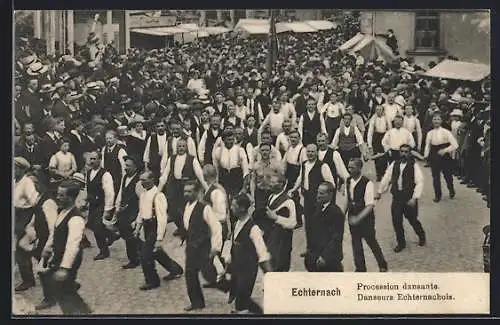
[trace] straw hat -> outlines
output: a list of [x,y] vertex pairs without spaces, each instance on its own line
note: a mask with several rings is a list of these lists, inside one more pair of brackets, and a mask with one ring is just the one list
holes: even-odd
[[84,184],[86,183],[85,176],[81,173],[74,173],[71,178],[72,178],[72,179]]
[[454,93],[449,100],[450,103],[454,103],[457,104],[462,100],[462,96],[456,93]]
[[44,73],[48,71],[48,67],[47,66],[42,64],[40,61],[37,61],[28,66],[27,73],[27,74],[31,76],[37,76]]
[[14,159],[15,167],[17,167],[26,170],[30,168],[31,166],[31,164],[25,158],[21,157],[15,157]]
[[462,110],[458,109],[454,109],[451,113],[450,116],[458,116],[463,117],[463,113]]

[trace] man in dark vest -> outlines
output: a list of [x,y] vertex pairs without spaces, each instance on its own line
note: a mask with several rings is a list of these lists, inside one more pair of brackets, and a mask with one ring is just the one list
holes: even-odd
[[[306,238],[307,248],[309,245],[309,241],[311,237],[310,230],[307,220],[314,214],[316,203],[317,190],[320,184],[326,181],[331,182],[335,187],[335,182],[329,166],[325,163],[321,162],[318,158],[317,146],[314,144],[309,144],[306,148],[306,152],[308,160],[303,163],[300,171],[300,175],[297,179],[293,188],[287,192],[291,195],[300,188],[304,199],[304,214],[306,233]],[[301,257],[305,256],[304,252]]]
[[[176,225],[178,229],[182,229],[182,213],[185,202],[183,194],[183,186],[186,181],[198,179],[204,188],[208,188],[203,178],[203,172],[200,164],[195,157],[187,153],[187,142],[183,139],[177,140],[177,147],[176,154],[172,155],[168,160],[165,169],[160,177],[158,187],[159,191],[163,191],[166,184],[167,186],[165,190],[169,209],[168,214]],[[179,231],[175,231],[175,236],[180,235]]]
[[193,157],[197,157],[197,153],[196,146],[195,142],[192,137],[184,133],[181,124],[178,120],[172,119],[174,120],[170,120],[169,136],[166,143],[166,149],[164,150],[161,162],[160,174],[163,174],[167,165],[167,162],[171,156],[177,154],[178,142],[181,140],[185,140],[186,144],[186,152]]
[[[306,150],[300,140],[300,134],[298,130],[294,130],[289,134],[290,146],[284,156],[283,161],[285,165],[285,176],[287,181],[286,188],[287,191],[292,189],[300,174],[300,170],[303,162],[307,160]],[[296,215],[296,221],[297,223],[296,228],[302,227],[303,223],[302,217],[303,211],[302,207],[300,204],[300,198],[299,193],[295,192],[292,198],[295,203],[297,208]]]
[[374,187],[373,182],[361,174],[363,162],[360,158],[353,158],[349,163],[348,167],[351,177],[347,178],[346,185],[347,207],[346,213],[348,216],[348,221],[351,234],[352,245],[355,267],[355,272],[366,272],[366,267],[362,239],[364,239],[372,251],[377,261],[380,272],[387,272],[387,263],[384,257],[375,235],[374,192]]
[[317,206],[314,216],[310,219],[312,235],[307,253],[304,261],[306,269],[310,272],[343,272],[342,262],[343,256],[343,242],[345,215],[335,203],[335,191],[334,185],[328,182],[324,182],[319,186],[317,196]]
[[115,204],[115,211],[118,228],[120,235],[124,240],[126,244],[126,252],[129,262],[121,267],[124,269],[132,269],[140,265],[139,256],[139,240],[133,234],[133,230],[131,223],[136,219],[139,209],[139,197],[141,188],[138,182],[140,169],[139,167],[140,161],[138,157],[134,156],[125,156],[125,173],[121,181]]
[[114,186],[115,193],[118,193],[125,165],[124,158],[127,154],[124,148],[117,143],[118,140],[116,132],[112,130],[106,132],[105,137],[106,144],[102,150],[102,162],[101,167],[108,171],[112,177]]
[[160,175],[161,166],[161,162],[164,152],[167,147],[167,143],[166,126],[164,120],[160,119],[155,122],[155,133],[151,134],[146,143],[143,159],[144,164],[146,169],[152,171],[155,179],[159,179]]
[[316,101],[312,98],[308,98],[306,107],[307,111],[302,114],[299,119],[299,123],[298,130],[302,137],[302,141],[305,146],[309,144],[315,143],[316,136],[322,130],[321,123],[321,118],[319,113],[317,110]]
[[[221,225],[222,231],[222,241],[223,239],[221,250],[223,249],[225,241],[229,239],[232,226],[229,213],[228,198],[226,191],[217,181],[217,171],[213,165],[203,165],[203,176],[208,186],[203,197],[203,203],[211,207],[213,215],[217,218]],[[215,256],[213,263],[214,268],[208,267],[203,270],[204,271],[203,276],[209,283],[203,286],[206,288],[216,288],[221,290],[227,292],[228,288],[228,283],[225,276],[225,269],[222,258],[219,256]]]
[[201,164],[212,164],[212,155],[214,147],[218,139],[220,139],[222,132],[220,128],[221,124],[221,116],[216,112],[210,119],[210,126],[209,130],[205,131],[200,140],[200,143],[198,149],[198,155]]
[[110,173],[101,167],[101,162],[102,156],[100,151],[93,151],[88,154],[88,158],[90,170],[87,171],[86,180],[86,185],[89,208],[88,222],[87,224],[94,233],[97,245],[100,251],[98,255],[94,257],[94,260],[101,260],[109,257],[110,253],[108,247],[116,237],[104,226],[103,219],[111,220],[113,213],[115,193],[114,188],[113,179]]
[[163,250],[162,245],[166,231],[167,221],[167,202],[164,195],[155,185],[155,181],[152,172],[145,172],[140,175],[141,186],[145,189],[140,195],[138,213],[134,223],[134,237],[138,238],[141,228],[144,227],[144,241],[141,252],[141,263],[143,272],[145,279],[145,284],[139,288],[144,291],[154,289],[160,287],[160,280],[155,267],[156,260],[170,273],[163,279],[168,281],[178,278],[183,272],[182,267],[168,256],[168,254]]
[[231,287],[229,303],[232,303],[235,299],[235,310],[231,313],[246,314],[250,312],[258,314],[263,314],[262,309],[251,297],[258,271],[259,265],[265,273],[272,271],[271,258],[262,236],[262,232],[258,226],[254,223],[248,211],[252,203],[249,197],[245,194],[239,194],[232,199],[231,209],[232,213],[237,219],[232,238],[231,254],[228,263],[228,270],[231,274]]
[[186,256],[185,275],[188,294],[191,304],[185,308],[185,311],[189,311],[201,309],[205,308],[205,301],[199,279],[199,273],[205,267],[213,265],[212,261],[214,257],[220,254],[222,245],[222,231],[220,223],[214,215],[210,207],[198,201],[200,186],[197,181],[189,181],[184,184],[184,195],[187,202],[184,209],[182,224],[183,233],[186,240]]
[[382,194],[391,186],[391,192],[393,196],[391,210],[394,229],[396,234],[397,246],[393,249],[397,253],[403,250],[406,246],[403,223],[403,215],[407,219],[419,238],[419,246],[425,245],[426,238],[425,233],[418,218],[418,201],[423,191],[424,183],[424,178],[419,166],[415,162],[411,155],[411,148],[408,144],[403,144],[400,149],[400,159],[392,163],[388,168],[380,184],[378,193],[374,199],[379,199]]
[[362,152],[360,149],[363,144],[363,137],[357,127],[351,124],[352,119],[352,115],[348,113],[343,115],[343,122],[340,127],[336,131],[334,137],[331,144],[332,147],[339,152],[345,165],[347,166],[351,158],[357,158],[361,157]]
[[[384,107],[381,105],[377,105],[375,108],[375,114],[370,118],[369,123],[367,137],[367,145],[368,149],[372,155],[375,155],[385,153],[386,151],[382,144],[382,140],[387,131],[389,131],[391,128],[387,119],[384,113]],[[384,174],[387,167],[387,157],[384,156],[379,157],[375,158],[375,169],[376,173],[377,181],[381,180]]]
[[251,143],[255,149],[258,145],[258,129],[256,126],[256,119],[254,115],[248,115],[247,118],[245,122],[244,135],[244,141],[247,143]]
[[78,286],[75,285],[78,271],[82,262],[82,256],[81,239],[83,235],[85,227],[85,221],[80,212],[75,206],[75,202],[80,190],[80,185],[77,181],[71,180],[64,180],[59,186],[57,190],[56,200],[59,208],[57,218],[49,239],[46,243],[42,253],[42,259],[41,264],[45,269],[41,272],[40,277],[43,289],[44,299],[35,309],[40,310],[49,308],[59,303],[64,314],[90,314],[91,311],[89,307],[77,293]]
[[223,145],[215,149],[214,154],[213,163],[218,173],[218,178],[222,186],[223,186],[230,198],[238,193],[242,190],[249,180],[249,166],[246,151],[241,147],[234,144],[235,140],[233,131],[229,130],[225,130],[222,135]]
[[[319,133],[316,139],[316,143],[318,147],[318,159],[325,163],[329,166],[333,176],[338,186],[337,190],[340,191],[340,185],[344,183],[349,176],[347,169],[338,151],[333,149],[329,147],[327,141],[328,135],[325,133]],[[336,194],[334,198],[336,200]]]
[[266,244],[272,257],[272,267],[275,272],[288,272],[290,268],[292,247],[293,231],[297,223],[296,211],[295,206],[295,202],[289,197],[285,187],[286,183],[286,179],[284,175],[277,173],[272,176],[270,184],[272,192],[268,200],[266,211],[267,216],[272,222]]

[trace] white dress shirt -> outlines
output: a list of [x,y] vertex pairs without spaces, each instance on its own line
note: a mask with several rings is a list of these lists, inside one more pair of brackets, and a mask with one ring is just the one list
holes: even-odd
[[213,162],[216,168],[220,167],[229,170],[236,168],[241,167],[243,171],[243,178],[248,174],[249,168],[248,159],[245,150],[239,146],[233,145],[229,150],[226,146],[222,146],[215,149]]
[[227,202],[227,195],[224,190],[223,188],[216,188],[211,192],[210,197],[212,203],[211,207],[212,211],[212,215],[213,215],[221,222],[225,221],[227,218],[228,207]]
[[259,138],[260,140],[260,135],[264,129],[265,125],[269,124],[271,133],[273,136],[277,136],[283,131],[282,128],[283,122],[285,119],[285,115],[281,112],[276,113],[272,110],[271,110],[262,123],[262,124],[258,131]]
[[167,137],[165,132],[163,135],[159,135],[159,134],[150,136],[147,140],[143,157],[143,162],[148,163],[150,162],[150,154],[151,138],[152,136],[156,136],[157,137],[158,147],[158,152],[161,157],[163,157],[163,155],[166,149],[167,141]]
[[[191,156],[197,157],[197,154],[196,145],[194,141],[191,137],[186,138],[187,146],[187,150],[188,154],[193,155]],[[160,171],[163,173],[166,167],[169,157],[168,150],[167,145],[168,147],[168,141],[166,141],[164,151],[163,150],[164,153],[161,160],[161,167]],[[175,155],[177,151],[177,142],[183,138],[181,137],[172,137],[172,155]]]
[[373,115],[369,122],[367,138],[367,143],[369,147],[373,147],[373,135],[375,132],[380,133],[384,133],[388,131],[391,127],[387,119],[384,115],[381,116]]
[[[333,162],[334,162],[337,173],[338,176],[345,180],[350,176],[346,167],[339,152],[337,151],[333,151],[332,158]],[[324,161],[326,153],[327,153],[328,149],[324,150],[318,150],[318,158],[322,161]]]
[[25,209],[34,207],[38,200],[40,195],[35,186],[34,182],[29,176],[25,175],[15,184],[13,201],[16,208],[21,208]]
[[334,103],[328,102],[322,106],[319,111],[322,114],[326,112],[326,116],[331,118],[335,118],[339,117],[344,114],[346,110],[344,105],[340,102]]
[[402,112],[401,108],[402,107],[395,103],[392,104],[386,103],[382,106],[384,106],[384,115],[386,116],[387,120],[392,127],[392,122],[394,119],[396,115],[402,115],[403,112]]
[[[103,175],[102,178],[102,185],[104,193],[104,202],[105,204],[104,209],[105,211],[109,211],[113,209],[114,199],[115,194],[114,191],[114,186],[112,177],[110,173],[106,171]],[[96,176],[99,169],[91,169],[90,172],[90,181],[92,181],[95,177]]]
[[290,142],[288,134],[287,136],[284,132],[282,132],[277,136],[275,147],[279,149],[278,150],[282,149],[281,150],[287,151],[290,146]]
[[458,149],[458,142],[450,131],[441,127],[431,130],[427,133],[425,150],[424,151],[424,157],[428,157],[430,152],[431,145],[440,145],[446,143],[451,143],[448,147],[443,149],[446,153],[450,153],[457,149]]
[[[83,237],[85,226],[85,219],[81,216],[73,216],[68,223],[68,235],[62,260],[59,266],[66,269],[71,269],[80,248],[80,243]],[[45,245],[46,248],[52,248],[53,246],[54,232],[55,228],[65,219],[73,207],[61,211],[58,214],[56,205],[56,212],[53,212],[54,206],[45,206],[45,210],[50,214],[51,221],[57,213],[56,221],[51,225],[49,223],[49,237]]]
[[[368,181],[365,189],[364,198],[365,206],[373,205],[375,204],[374,191],[374,185],[372,181]],[[350,185],[349,189],[348,189],[346,185],[345,194],[347,197],[347,190],[350,190],[349,191],[350,198],[354,198],[354,189],[356,185],[357,185],[361,178],[360,176],[356,181],[354,178],[351,178]]]
[[281,104],[280,113],[283,114],[284,117],[290,119],[292,123],[292,125],[296,125],[296,111],[294,105],[291,103],[287,102]]
[[405,128],[401,127],[402,128],[393,128],[386,132],[384,136],[381,141],[381,143],[385,151],[387,151],[390,149],[399,151],[402,144],[408,144],[411,148],[415,148],[415,141],[412,134]]
[[[167,223],[167,201],[164,194],[155,186],[150,189],[145,191],[140,195],[139,200],[139,210],[138,215],[136,221],[145,220],[151,220],[155,215],[157,222],[157,241],[162,241],[164,237],[166,229]],[[154,211],[152,210],[154,205]]]
[[[209,227],[211,232],[211,242],[212,248],[220,252],[222,247],[222,228],[220,223],[217,217],[211,214],[212,210],[208,205],[204,207],[203,214],[203,218]],[[193,203],[187,202],[184,210],[183,219],[183,223],[186,231],[189,231],[189,226],[190,220],[192,216],[193,211],[198,201],[191,202]]]
[[[270,260],[271,257],[269,253],[265,243],[263,239],[263,235],[261,230],[256,224],[251,228],[249,236],[251,240],[255,247],[258,258],[259,263]],[[238,235],[241,231],[250,218],[248,215],[244,220],[238,219],[234,229],[234,238],[236,239]]]
[[[414,173],[415,187],[413,193],[412,198],[417,199],[421,197],[423,191],[424,185],[424,178],[419,165],[415,163],[414,166]],[[381,194],[387,191],[391,184],[394,165],[397,162],[392,162],[387,169],[380,183],[378,192]],[[404,170],[408,163],[400,163],[400,174],[397,183],[400,191],[402,190],[403,184],[402,176]]]
[[300,165],[305,161],[307,160],[307,155],[305,147],[300,143],[295,146],[296,147],[290,146],[284,155],[283,159],[285,163],[287,163],[293,165]]
[[[274,222],[280,226],[285,229],[293,229],[296,225],[296,213],[295,204],[292,199],[288,198],[288,199],[274,209],[273,210],[275,213],[284,207],[289,209],[289,217],[283,217],[278,215],[276,220]],[[272,205],[277,198],[282,194],[280,193],[278,194],[271,194],[269,203],[268,207]]]
[[[347,137],[348,136],[350,131],[350,127],[346,127],[341,125],[335,132],[335,134],[332,140],[331,145],[333,148],[337,148],[339,144],[340,133],[341,129]],[[356,126],[353,126],[354,130],[354,133],[356,140],[358,146],[362,144],[363,144],[363,137],[359,130]]]
[[419,119],[414,116],[415,115],[409,116],[405,115],[403,119],[403,127],[407,129],[412,134],[416,132],[417,134],[417,139],[415,140],[419,143],[417,143],[417,147],[420,148],[422,139],[422,131]]

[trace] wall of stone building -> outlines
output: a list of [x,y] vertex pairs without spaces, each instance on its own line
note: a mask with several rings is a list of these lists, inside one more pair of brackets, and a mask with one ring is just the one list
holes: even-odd
[[392,11],[376,11],[372,12],[361,12],[361,23],[360,28],[362,33],[371,34],[373,29],[374,29],[375,34],[387,34],[387,29],[392,29],[398,41],[399,49],[401,55],[405,55],[408,50],[412,50],[414,43],[414,38],[415,16],[413,12],[409,11],[400,11],[396,12]]
[[476,19],[484,19],[481,14],[472,12],[464,13],[445,12],[441,14],[442,25],[444,28],[442,36],[443,46],[448,52],[448,55],[452,55],[464,61],[490,64],[491,40],[489,29],[485,30],[481,29]]

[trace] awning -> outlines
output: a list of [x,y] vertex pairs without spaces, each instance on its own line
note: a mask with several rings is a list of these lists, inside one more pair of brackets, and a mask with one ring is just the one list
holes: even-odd
[[278,30],[278,26],[282,26],[283,31],[287,31],[289,30],[295,33],[302,33],[317,32],[318,30],[311,26],[303,22],[292,22],[288,23],[277,23],[276,25]]
[[[247,33],[250,34],[268,34],[270,30],[270,26],[269,24],[263,25],[258,24],[254,25],[251,24],[247,25],[242,25],[241,24],[237,31],[242,31]],[[276,31],[277,33],[281,33],[290,30],[287,26],[276,24]],[[235,30],[236,32],[236,27]]]
[[208,33],[208,34],[213,35],[217,35],[227,33],[231,30],[225,27],[220,27],[214,26],[212,27],[206,27],[202,29]]
[[180,24],[175,27],[183,29],[190,31],[196,31],[200,29],[197,25],[198,24],[192,23],[187,23],[183,24]]
[[329,21],[327,20],[309,20],[304,22],[309,25],[318,30],[326,30],[333,29],[337,27],[337,24]]
[[438,78],[452,79],[472,81],[480,81],[484,79],[490,75],[491,69],[489,65],[474,63],[451,60],[444,60],[433,68],[427,71],[424,75],[426,76]]
[[242,30],[244,25],[269,25],[269,20],[267,19],[240,19],[234,28],[235,31]]
[[167,36],[177,34],[187,33],[190,31],[176,27],[159,27],[157,28],[143,28],[131,29],[131,32],[139,33],[148,35],[159,36]]
[[363,34],[359,33],[353,37],[340,46],[339,49],[342,51],[346,51],[350,49],[360,42],[360,41],[364,39],[365,37]]

